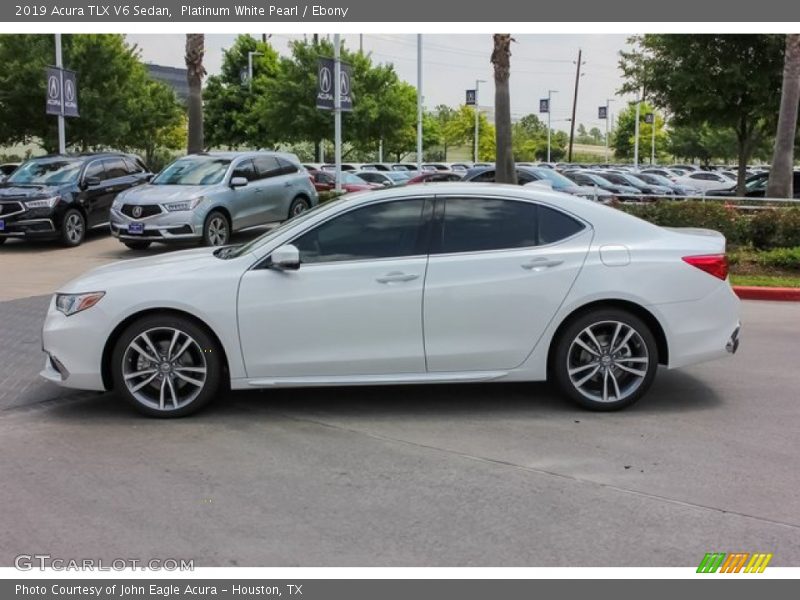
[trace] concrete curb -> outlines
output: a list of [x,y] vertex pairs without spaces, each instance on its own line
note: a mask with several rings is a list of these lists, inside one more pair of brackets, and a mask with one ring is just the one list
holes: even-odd
[[744,286],[733,286],[734,291],[740,299],[747,300],[787,301],[800,301],[800,288],[766,287]]

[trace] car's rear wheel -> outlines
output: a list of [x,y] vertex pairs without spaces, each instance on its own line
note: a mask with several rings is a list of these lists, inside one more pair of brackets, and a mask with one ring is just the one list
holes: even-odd
[[290,206],[288,217],[290,219],[304,212],[310,208],[309,201],[302,197],[298,197],[293,200]]
[[556,381],[563,392],[584,408],[597,411],[611,411],[630,406],[643,396],[652,383],[658,367],[658,352],[655,338],[647,325],[636,316],[626,311],[617,309],[598,309],[580,316],[571,322],[563,331],[557,341],[551,369]]
[[124,245],[130,249],[135,250],[144,250],[150,247],[151,243],[150,241],[124,241]]
[[174,315],[156,315],[140,319],[127,328],[117,341],[112,354],[112,372],[115,390],[138,410],[146,415],[160,417],[179,417],[193,413],[211,401],[219,389],[222,378],[222,357],[216,343],[206,330],[188,319]]
[[208,246],[224,246],[229,242],[230,236],[230,225],[226,216],[222,212],[214,210],[208,215],[205,221],[203,232],[203,245]]
[[82,213],[78,209],[70,208],[65,212],[62,223],[61,232],[61,239],[63,244],[69,247],[74,247],[79,245],[84,241],[86,230],[86,222]]

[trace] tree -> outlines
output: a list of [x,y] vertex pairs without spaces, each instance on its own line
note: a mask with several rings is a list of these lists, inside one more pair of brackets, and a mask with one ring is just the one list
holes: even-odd
[[186,34],[185,55],[185,62],[187,69],[187,81],[189,89],[187,104],[188,108],[188,125],[187,150],[189,154],[202,152],[205,148],[204,144],[203,121],[202,80],[206,73],[203,62],[205,50],[204,45],[204,34]]
[[[204,106],[204,129],[206,145],[211,147],[222,146],[237,148],[241,146],[271,147],[277,138],[274,132],[274,124],[258,117],[254,110],[258,100],[267,94],[268,82],[277,76],[279,68],[279,56],[269,43],[258,40],[248,35],[239,35],[232,47],[224,51],[221,73],[209,77],[203,92]],[[252,80],[248,81],[246,75],[250,60],[252,60]]]
[[797,133],[798,105],[800,101],[800,34],[786,34],[783,78],[780,107],[774,148],[774,152],[766,194],[770,197],[778,197],[791,198],[793,194],[793,178],[794,144]]
[[140,87],[141,91],[136,103],[131,106],[130,120],[136,124],[137,135],[125,146],[143,153],[146,164],[152,166],[157,149],[162,148],[176,150],[182,148],[186,138],[186,119],[183,107],[178,101],[172,88],[161,82],[145,77],[141,77]]
[[[474,147],[475,133],[475,111],[472,106],[460,105],[444,130],[453,145],[467,145],[471,148]],[[496,143],[495,136],[495,129],[488,121],[485,114],[479,112],[478,117],[479,123],[478,160],[494,160]]]
[[[648,113],[655,113],[656,143],[656,155],[658,156],[666,153],[669,142],[665,127],[663,116],[655,111],[650,103],[642,102],[640,110],[639,145],[639,158],[650,156],[651,152],[653,125],[644,122],[644,115]],[[611,140],[611,144],[618,158],[630,159],[634,156],[636,109],[635,103],[631,103],[628,107],[620,112],[617,118],[617,124]]]
[[728,162],[736,157],[736,134],[733,128],[713,127],[705,123],[700,125],[677,125],[671,127],[667,145],[667,151],[677,158],[691,161],[697,160],[707,165],[715,159],[719,159],[723,162]]
[[[139,134],[139,126],[134,115],[149,90],[144,90],[142,82],[149,80],[145,66],[139,61],[137,48],[126,43],[123,35],[109,34],[62,35],[62,47],[65,66],[77,72],[80,117],[66,120],[66,144],[68,149],[88,150],[93,149],[135,147]],[[17,34],[0,36],[0,118],[0,144],[36,143],[49,152],[58,151],[57,118],[45,114],[44,106],[46,94],[45,67],[53,63],[54,44],[52,35]]]
[[456,110],[446,105],[438,105],[434,110],[435,119],[438,125],[440,136],[440,141],[443,151],[443,161],[447,161],[448,150],[455,142],[448,134],[448,125],[451,120],[455,118]]
[[509,87],[511,46],[512,38],[510,34],[493,34],[494,47],[491,57],[491,61],[494,67],[495,99],[496,155],[496,181],[500,183],[516,183],[517,181],[512,146],[512,129],[510,109],[510,92]]
[[783,62],[783,35],[726,34],[648,34],[631,39],[639,46],[633,52],[621,52],[620,66],[626,81],[621,91],[639,93],[653,101],[656,106],[670,110],[676,124],[695,125],[706,123],[714,127],[732,127],[736,134],[738,166],[738,194],[743,195],[747,162],[763,135],[765,122],[777,102],[781,81],[781,69]]
[[600,145],[604,143],[605,138],[604,134],[600,130],[600,129],[596,127],[592,127],[592,128],[589,132],[590,137],[593,145]]

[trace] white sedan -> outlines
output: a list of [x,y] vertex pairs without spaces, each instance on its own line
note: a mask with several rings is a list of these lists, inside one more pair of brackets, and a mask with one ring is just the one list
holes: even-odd
[[705,191],[717,190],[730,188],[735,182],[730,179],[723,174],[718,172],[706,171],[692,171],[681,177],[678,177],[675,181],[677,184]]
[[538,188],[487,184],[440,183],[354,194],[322,205],[241,246],[198,249],[121,262],[97,268],[64,286],[53,298],[44,326],[45,378],[65,387],[102,391],[113,389],[145,414],[166,417],[186,415],[205,405],[228,386],[232,389],[350,385],[554,380],[565,395],[588,409],[611,410],[631,405],[647,391],[660,364],[672,369],[735,353],[739,342],[739,302],[728,284],[724,237],[709,230],[661,228],[597,203]]

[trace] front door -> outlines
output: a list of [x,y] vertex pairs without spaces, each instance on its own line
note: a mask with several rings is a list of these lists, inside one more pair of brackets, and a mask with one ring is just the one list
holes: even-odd
[[265,265],[248,271],[241,279],[238,306],[238,324],[248,377],[318,377],[425,373],[422,325],[422,299],[427,261],[425,250],[432,203],[423,199],[403,199],[359,207],[316,226],[293,241],[300,251],[301,266],[295,271],[280,271]]

